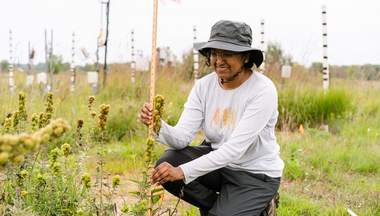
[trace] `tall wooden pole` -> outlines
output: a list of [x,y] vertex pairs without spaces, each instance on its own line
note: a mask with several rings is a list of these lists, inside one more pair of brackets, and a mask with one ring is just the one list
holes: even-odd
[[12,95],[13,93],[14,84],[13,71],[13,62],[12,45],[12,32],[10,29],[9,33],[10,45],[10,54],[9,71],[9,85],[11,93]]
[[72,58],[70,67],[71,71],[71,91],[72,93],[75,89],[75,77],[76,79],[75,68],[74,60],[75,52],[75,32],[73,32],[72,37]]
[[263,54],[264,59],[261,65],[260,66],[260,73],[262,73],[262,75],[265,71],[265,43],[264,45],[265,41],[264,26],[264,19],[261,19],[261,43],[260,48]]
[[[152,43],[152,57],[151,62],[150,91],[150,104],[153,109],[154,107],[155,85],[156,66],[156,51],[157,31],[157,24],[158,4],[158,0],[153,0],[154,2],[153,20],[153,24]],[[153,124],[150,124],[149,127],[149,138],[152,138],[153,140]]]
[[326,6],[322,6],[322,17],[323,35],[323,89],[327,90],[329,87],[330,80],[329,75],[328,55],[327,48],[327,27],[326,10]]
[[50,85],[51,89],[50,87],[51,92],[53,89],[53,30],[51,30],[51,43],[50,58],[50,81],[51,87]]
[[136,69],[135,61],[134,44],[134,30],[132,30],[131,33],[131,79],[132,83],[135,83],[135,67]]
[[[194,48],[193,51],[193,55],[194,71],[194,84],[196,83],[198,79],[198,74],[199,66],[198,59],[199,61],[198,50],[197,52]],[[196,27],[194,24],[193,29],[194,36],[193,41],[195,44],[197,41]]]

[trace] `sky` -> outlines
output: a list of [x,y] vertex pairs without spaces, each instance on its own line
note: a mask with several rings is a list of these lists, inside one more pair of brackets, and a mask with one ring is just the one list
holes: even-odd
[[[253,29],[253,47],[260,48],[261,19],[265,19],[265,46],[269,43],[278,43],[286,54],[292,56],[294,61],[306,66],[310,66],[312,62],[322,62],[323,57],[322,48],[322,5],[326,5],[327,15],[328,59],[330,65],[349,65],[380,64],[380,0],[267,0],[263,1],[247,0],[181,0],[181,4],[166,0],[166,5],[158,4],[157,47],[170,47],[179,60],[184,53],[192,50],[193,38],[193,26],[197,27],[197,41],[201,42],[209,40],[211,28],[213,24],[222,19],[226,19],[245,22]],[[53,55],[62,55],[64,62],[71,62],[72,33],[75,32],[75,65],[82,65],[92,62],[96,58],[97,40],[101,27],[103,31],[102,39],[105,40],[106,18],[106,5],[97,0],[0,0],[0,61],[10,59],[9,30],[12,30],[13,46],[13,63],[18,64],[24,64],[28,62],[28,42],[35,49],[35,55],[34,64],[45,61],[45,28],[47,32],[47,41],[51,43],[51,32],[53,29]],[[144,56],[151,56],[153,20],[153,6],[154,0],[110,0],[110,13],[107,63],[123,63],[131,61],[131,30],[135,31],[135,52],[139,51]],[[84,47],[90,55],[90,59],[86,59],[80,51]],[[100,48],[100,63],[104,62],[104,48]]]

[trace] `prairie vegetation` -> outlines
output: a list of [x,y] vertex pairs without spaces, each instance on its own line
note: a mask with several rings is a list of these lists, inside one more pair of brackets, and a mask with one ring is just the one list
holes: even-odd
[[[147,166],[146,157],[154,163],[167,147],[155,143],[153,152],[151,140],[147,146],[148,129],[140,121],[138,115],[144,102],[149,101],[149,72],[137,72],[136,83],[131,83],[129,67],[125,65],[116,65],[110,68],[105,86],[100,86],[100,91],[90,103],[91,89],[86,80],[86,74],[79,72],[77,78],[76,91],[71,93],[69,89],[70,73],[55,74],[52,119],[63,118],[72,129],[56,140],[52,140],[40,145],[39,150],[22,153],[26,159],[20,163],[10,162],[1,170],[0,181],[0,209],[2,214],[9,215],[142,215],[151,207]],[[267,73],[277,86],[279,97],[279,116],[276,131],[278,144],[281,148],[281,157],[286,164],[280,189],[280,204],[277,210],[277,215],[347,215],[347,207],[359,215],[380,215],[380,100],[378,96],[380,89],[380,82],[351,77],[331,79],[331,89],[326,93],[322,88],[322,75],[311,72],[303,66],[293,62],[292,79],[284,80],[280,78],[280,67],[267,67]],[[192,74],[192,53],[187,53],[183,61],[174,69],[162,68],[157,74],[156,93],[165,96],[165,107],[162,118],[173,126],[177,123],[188,95],[193,85]],[[28,89],[23,85],[27,78],[21,73],[16,79],[17,90],[11,95],[8,88],[8,74],[0,73],[0,122],[6,123],[7,115],[19,110],[18,91],[26,92],[25,103],[27,117],[7,134],[33,133],[39,129],[34,129],[32,114],[48,113],[46,95],[40,91],[41,86],[34,84]],[[151,187],[156,206],[150,210],[157,209],[156,214],[169,215],[176,209],[175,215],[199,215],[197,209],[181,202],[176,206],[177,199],[160,189]],[[196,145],[204,139],[201,131],[192,144]],[[205,75],[211,71],[201,62],[201,70]],[[277,58],[278,65],[284,64],[287,58]],[[0,133],[4,137],[7,124],[3,124]],[[109,110],[101,113],[108,115],[100,117],[101,109]],[[300,124],[304,126],[304,131],[299,129]],[[323,129],[328,125],[328,133]]]

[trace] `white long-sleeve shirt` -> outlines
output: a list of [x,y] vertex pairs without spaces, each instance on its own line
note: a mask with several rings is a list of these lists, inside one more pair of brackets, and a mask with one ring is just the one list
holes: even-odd
[[221,88],[218,82],[218,77],[215,72],[208,75],[197,81],[195,85],[191,91],[187,101],[184,106],[184,110],[177,125],[173,127],[162,121],[162,125],[160,130],[160,134],[157,140],[171,148],[176,149],[181,149],[189,145],[202,126],[207,142],[210,142],[214,150],[208,154],[180,166],[185,176],[184,182],[187,184],[199,177],[215,170],[225,167],[230,169],[265,174],[272,177],[281,177],[284,164],[280,157],[279,146],[276,141],[274,130],[278,115],[278,98],[276,88],[271,80],[259,73],[253,71],[253,74],[241,85],[237,88],[232,90],[225,90]]

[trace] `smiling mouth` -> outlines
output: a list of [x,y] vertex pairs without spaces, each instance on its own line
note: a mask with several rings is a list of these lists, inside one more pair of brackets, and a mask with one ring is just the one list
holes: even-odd
[[230,68],[228,67],[216,67],[218,71],[224,71]]

